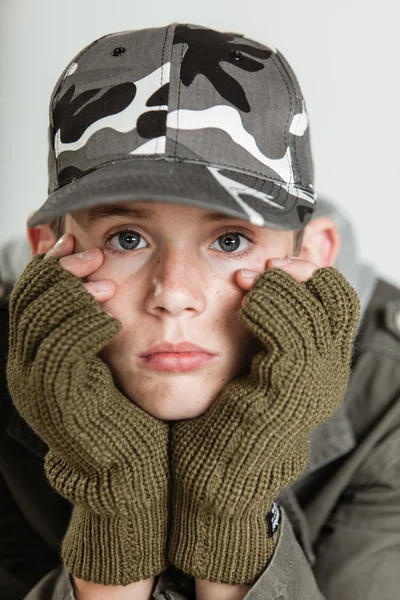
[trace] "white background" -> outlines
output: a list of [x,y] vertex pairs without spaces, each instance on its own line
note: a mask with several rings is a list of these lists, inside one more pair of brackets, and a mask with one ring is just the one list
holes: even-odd
[[0,0],[0,244],[12,237],[24,234],[27,215],[42,204],[47,194],[47,130],[49,97],[57,79],[68,62],[89,42],[107,33],[123,30],[165,25],[178,20],[227,31],[236,31],[263,43],[276,45],[294,69],[305,97],[310,118],[317,190],[337,202],[350,216],[354,224],[361,257],[376,267],[381,275],[400,285],[398,258],[400,249],[399,226],[400,209],[397,194],[400,128],[398,3],[393,0],[337,0],[333,3],[322,0],[183,0],[147,1],[126,0]]

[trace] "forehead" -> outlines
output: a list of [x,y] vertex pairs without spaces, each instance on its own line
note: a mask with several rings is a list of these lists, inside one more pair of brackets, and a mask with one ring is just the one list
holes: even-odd
[[185,218],[190,218],[200,223],[209,223],[223,221],[235,221],[244,223],[249,225],[251,224],[239,217],[216,211],[212,211],[194,206],[150,201],[142,201],[128,202],[130,201],[102,205],[72,212],[71,216],[75,220],[86,230],[93,229],[96,224],[107,219],[121,218],[128,218],[143,221],[147,221],[160,222],[166,215],[177,216],[181,216]]

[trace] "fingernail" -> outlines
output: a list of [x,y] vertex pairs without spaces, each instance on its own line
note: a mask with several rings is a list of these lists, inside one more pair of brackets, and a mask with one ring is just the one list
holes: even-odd
[[100,281],[95,281],[89,282],[99,291],[103,291],[107,290],[111,288],[111,280],[101,280],[103,281],[98,280]]
[[275,266],[283,266],[293,262],[292,259],[286,258],[272,258],[274,259],[270,259],[272,264]]
[[99,251],[99,249],[97,248],[93,248],[84,251],[80,253],[77,253],[78,258],[80,258],[82,260],[90,260],[94,259],[97,255]]
[[60,249],[65,243],[67,239],[68,234],[66,233],[61,236],[56,243],[53,248],[56,249]]
[[246,269],[241,269],[242,276],[245,277],[254,277],[261,274],[260,273],[252,270]]

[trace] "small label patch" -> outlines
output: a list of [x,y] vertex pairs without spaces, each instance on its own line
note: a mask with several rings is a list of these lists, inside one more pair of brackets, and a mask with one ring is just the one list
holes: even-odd
[[266,518],[268,529],[268,537],[272,538],[280,522],[281,514],[279,507],[274,501],[272,507]]

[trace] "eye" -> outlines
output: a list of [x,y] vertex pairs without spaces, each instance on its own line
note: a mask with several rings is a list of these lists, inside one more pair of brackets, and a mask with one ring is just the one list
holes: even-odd
[[[241,252],[245,251],[250,244],[250,240],[244,235],[236,232],[227,232],[218,237],[216,241],[210,246],[213,249],[220,249],[226,252],[232,253],[237,251]],[[213,248],[214,244],[218,244],[219,248]],[[244,245],[241,244],[243,239]]]
[[134,250],[146,247],[147,243],[140,234],[135,231],[131,230],[121,231],[113,235],[108,238],[108,244],[113,248],[118,251],[125,251]]

